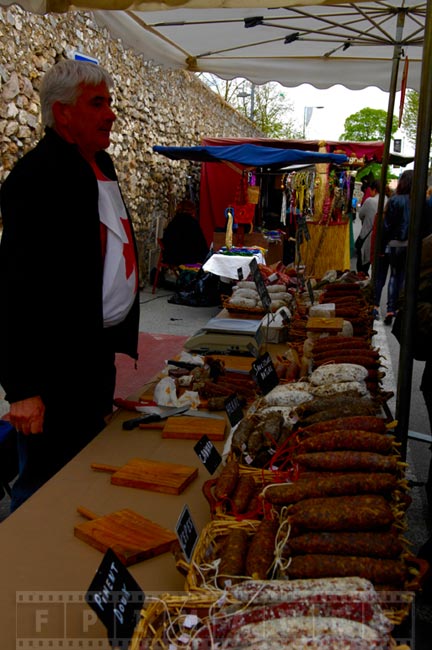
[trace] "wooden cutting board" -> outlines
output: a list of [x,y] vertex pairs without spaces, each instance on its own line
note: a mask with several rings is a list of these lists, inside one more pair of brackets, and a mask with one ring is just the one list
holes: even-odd
[[85,542],[104,553],[111,548],[127,567],[138,562],[161,554],[170,550],[171,546],[177,539],[176,534],[129,509],[120,510],[104,516],[99,516],[80,506],[77,511],[91,521],[75,525],[74,530],[75,536]]
[[194,467],[167,462],[163,462],[145,459],[135,458],[128,461],[125,465],[120,467],[95,463],[91,465],[92,469],[99,471],[112,472],[111,480],[111,484],[143,489],[170,494],[178,495],[198,476],[198,469]]
[[217,441],[221,441],[225,439],[226,422],[225,418],[221,419],[201,418],[192,416],[168,417],[162,432],[162,438],[186,439],[199,440],[205,434],[209,440]]
[[224,363],[226,370],[241,371],[249,373],[252,367],[252,363],[256,360],[254,357],[241,356],[227,355],[221,355],[213,354],[208,356],[212,358],[212,359],[219,360]]
[[327,331],[331,332],[334,331],[338,332],[343,330],[343,319],[341,318],[331,317],[327,318],[323,317],[312,317],[307,320],[306,329],[312,331]]

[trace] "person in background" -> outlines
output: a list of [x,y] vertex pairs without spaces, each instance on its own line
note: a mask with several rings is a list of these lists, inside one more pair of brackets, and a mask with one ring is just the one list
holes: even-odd
[[383,245],[385,245],[385,252],[389,253],[390,273],[387,301],[387,312],[384,322],[387,326],[391,324],[396,312],[396,307],[399,296],[404,284],[410,214],[410,198],[413,176],[413,170],[406,170],[401,175],[394,195],[390,197],[385,208],[383,224]]
[[174,216],[165,228],[162,239],[163,247],[163,262],[177,266],[183,264],[203,264],[209,252],[209,247],[196,217],[196,209],[194,203],[189,200],[181,200],[177,206]]
[[363,178],[361,182],[361,189],[362,195],[360,201],[360,207],[370,196],[371,192],[370,187],[371,183],[374,179],[373,173],[369,173],[367,177]]
[[19,160],[3,184],[0,198],[4,227],[0,250],[0,294],[2,298],[2,317],[0,321],[0,380],[10,404],[10,421],[18,433],[19,474],[12,488],[11,510],[15,509],[49,479],[103,429],[112,410],[116,374],[115,353],[122,352],[137,360],[139,309],[137,252],[130,218],[122,198],[112,160],[104,150],[109,147],[111,130],[116,117],[111,107],[112,78],[102,67],[86,62],[61,60],[44,75],[40,90],[41,109],[45,133],[36,147]]
[[359,212],[359,218],[362,223],[362,226],[359,235],[361,241],[361,245],[358,249],[357,271],[367,275],[371,264],[371,239],[375,218],[377,212],[380,188],[380,184],[379,180],[373,180],[370,185],[370,196],[363,202]]
[[[420,326],[425,333],[432,336],[432,233],[423,238],[422,245],[419,280],[417,298],[417,310],[416,317]],[[432,354],[429,347],[429,355],[426,359],[421,380],[420,387],[429,417],[430,430],[432,433]],[[432,457],[429,462],[429,469],[425,487],[428,505],[429,521],[432,526]],[[418,555],[426,560],[432,565],[432,535],[422,546],[419,551]],[[423,232],[432,232],[432,228],[427,216],[430,206],[430,199],[428,197]],[[432,585],[429,580],[429,591],[432,591]]]

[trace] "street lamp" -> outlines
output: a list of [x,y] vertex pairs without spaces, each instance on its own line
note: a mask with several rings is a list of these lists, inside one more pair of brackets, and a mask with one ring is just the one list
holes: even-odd
[[250,93],[244,91],[237,94],[238,99],[239,98],[244,98],[250,97],[251,102],[250,105],[250,110],[249,119],[253,122],[254,114],[255,92],[255,84],[251,83],[250,89]]
[[322,109],[325,107],[323,106],[304,106],[303,127],[303,139],[305,139],[306,135],[306,128],[308,125],[311,119],[312,115],[314,109]]

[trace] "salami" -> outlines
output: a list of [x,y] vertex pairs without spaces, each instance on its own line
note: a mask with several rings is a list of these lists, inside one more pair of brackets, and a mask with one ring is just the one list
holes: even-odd
[[382,472],[396,473],[398,469],[398,464],[399,460],[397,456],[387,456],[373,452],[363,451],[327,451],[302,454],[297,454],[296,459],[300,466],[308,469],[324,471],[359,471]]
[[238,601],[248,603],[253,599],[254,604],[280,603],[319,596],[323,599],[334,596],[355,598],[359,602],[378,603],[378,597],[372,584],[369,580],[355,576],[348,577],[334,577],[322,579],[304,579],[263,581],[257,580],[247,580],[241,583],[226,587],[228,591]]
[[355,532],[308,532],[289,539],[284,551],[284,555],[313,554],[340,555],[374,557],[385,559],[396,559],[404,549],[399,537],[394,530],[382,532],[377,531]]
[[257,530],[250,541],[246,559],[246,573],[254,579],[265,579],[268,575],[269,571],[274,559],[275,547],[275,538],[278,526],[278,522],[271,520],[262,520],[259,525]]
[[349,430],[353,429],[372,432],[381,433],[387,432],[386,424],[384,418],[373,415],[353,415],[351,414],[345,417],[339,417],[328,420],[322,420],[316,423],[308,425],[302,424],[297,433],[303,438],[329,431],[340,430]]
[[316,554],[314,555],[300,555],[293,557],[287,571],[288,577],[305,579],[332,576],[349,576],[354,575],[366,578],[376,585],[389,585],[403,587],[407,574],[406,566],[403,561],[391,559],[380,559],[368,557],[350,556]]
[[232,507],[234,514],[241,514],[245,512],[249,509],[249,505],[256,490],[256,484],[253,478],[249,473],[240,475],[234,492],[231,498],[232,502]]
[[263,498],[274,505],[285,505],[295,503],[305,499],[322,497],[364,494],[388,494],[397,487],[397,479],[394,474],[386,473],[359,473],[353,472],[334,476],[323,475],[301,478],[296,482],[277,485],[271,485],[265,488],[262,494]]
[[238,576],[243,576],[245,568],[245,559],[249,541],[247,532],[242,529],[232,529],[225,538],[223,546],[221,550],[217,582],[219,587],[224,588],[226,581],[233,582],[239,580]]
[[236,460],[232,460],[225,465],[217,479],[214,490],[216,498],[221,500],[230,496],[234,491],[236,487],[239,475],[239,465]]
[[368,432],[357,430],[339,430],[320,434],[301,442],[296,450],[297,454],[326,451],[343,450],[366,451],[375,452],[383,454],[389,453],[393,448],[395,440],[395,436],[383,435],[378,433]]
[[355,531],[379,529],[390,525],[395,520],[391,507],[384,497],[380,495],[357,495],[352,496],[313,498],[299,502],[291,507],[289,514],[289,519],[294,528],[302,530],[333,531],[338,530]]

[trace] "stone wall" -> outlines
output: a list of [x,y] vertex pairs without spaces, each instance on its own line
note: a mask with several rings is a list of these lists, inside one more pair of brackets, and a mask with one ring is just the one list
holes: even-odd
[[4,180],[17,159],[32,147],[41,136],[38,89],[43,74],[58,60],[79,51],[94,57],[109,71],[115,80],[114,103],[117,118],[112,135],[112,144],[109,151],[114,157],[121,186],[133,219],[139,247],[141,285],[146,284],[155,251],[156,227],[171,213],[176,201],[188,195],[188,183],[197,195],[201,165],[184,161],[173,161],[152,152],[152,145],[190,146],[199,144],[202,137],[249,137],[262,136],[251,123],[215,94],[191,72],[166,70],[125,49],[104,30],[97,26],[90,13],[74,13],[39,16],[25,12],[17,7],[0,9],[0,183]]

